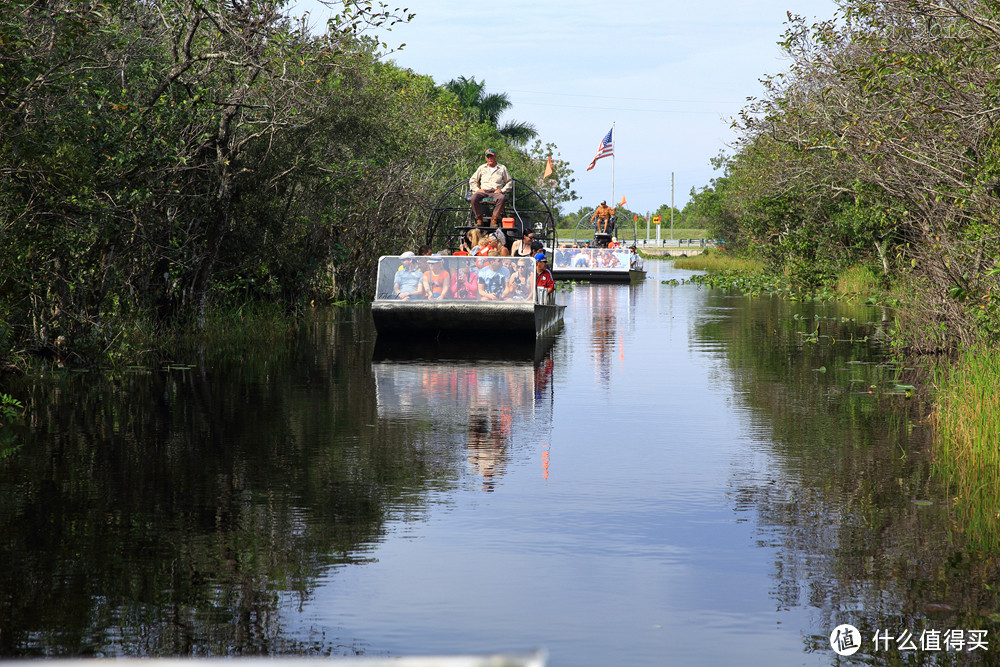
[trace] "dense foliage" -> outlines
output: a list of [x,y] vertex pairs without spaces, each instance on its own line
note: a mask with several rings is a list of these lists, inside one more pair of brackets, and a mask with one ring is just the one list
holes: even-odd
[[736,125],[739,135],[735,153],[725,161],[724,176],[696,195],[708,213],[708,227],[730,247],[756,252],[802,287],[826,284],[839,269],[863,263],[874,267],[901,298],[901,329],[916,348],[939,349],[978,342],[995,342],[1000,314],[996,307],[1000,170],[997,133],[1000,86],[995,74],[1000,61],[1000,8],[994,3],[971,0],[847,0],[834,19],[810,25],[792,14],[782,43],[791,63],[788,71],[765,80],[767,95],[746,107]]
[[353,298],[369,292],[377,256],[412,246],[441,187],[469,176],[487,145],[498,149],[515,176],[541,174],[545,158],[507,148],[494,123],[465,116],[455,95],[426,78],[382,61],[384,45],[367,36],[372,29],[411,19],[412,15],[355,0],[343,0],[324,34],[317,36],[269,0],[110,0],[87,4],[74,0],[13,0],[0,6],[0,237],[0,365],[27,350],[80,361],[121,354],[172,329],[203,326],[208,308],[265,300],[293,306],[309,298]]

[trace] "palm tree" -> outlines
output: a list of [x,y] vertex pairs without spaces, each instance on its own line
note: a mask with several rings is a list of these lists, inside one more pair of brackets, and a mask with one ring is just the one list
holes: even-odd
[[506,93],[485,94],[485,80],[479,82],[472,78],[461,76],[446,83],[443,87],[457,96],[461,106],[469,117],[482,123],[488,123],[497,129],[500,134],[514,145],[521,146],[537,136],[537,131],[533,125],[527,122],[509,121],[500,126],[499,117],[512,105]]

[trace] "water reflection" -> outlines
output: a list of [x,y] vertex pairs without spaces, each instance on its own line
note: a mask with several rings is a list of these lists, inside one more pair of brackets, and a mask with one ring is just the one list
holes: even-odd
[[551,426],[553,360],[548,356],[538,362],[509,359],[501,361],[480,359],[441,361],[413,361],[383,360],[372,363],[380,418],[414,420],[431,424],[437,436],[465,448],[472,471],[480,477],[483,491],[493,492],[505,473],[511,454],[512,443],[527,442]]
[[625,362],[625,335],[633,331],[635,324],[632,305],[633,299],[641,285],[628,286],[609,284],[592,283],[576,287],[572,296],[574,307],[582,309],[591,314],[589,321],[589,337],[595,374],[600,385],[605,389],[610,389],[613,364]]
[[[0,655],[456,654],[536,646],[549,648],[552,664],[831,665],[828,631],[841,622],[854,623],[868,640],[877,629],[895,631],[998,629],[997,558],[966,551],[952,526],[948,496],[932,482],[922,400],[893,391],[900,384],[920,385],[915,369],[890,363],[863,339],[866,324],[882,322],[881,312],[750,298],[649,281],[640,286],[580,285],[567,294],[569,325],[554,346],[511,349],[477,340],[470,357],[410,345],[372,361],[374,335],[364,310],[317,315],[286,347],[195,358],[182,370],[24,378],[3,386],[29,407],[22,448],[0,462]],[[869,664],[962,664],[997,654],[882,652],[858,657]]]

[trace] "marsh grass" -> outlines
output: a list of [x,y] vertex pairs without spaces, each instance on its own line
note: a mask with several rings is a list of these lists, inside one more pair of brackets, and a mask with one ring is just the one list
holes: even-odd
[[935,380],[939,388],[933,418],[935,427],[934,454],[936,472],[948,483],[955,500],[954,507],[959,521],[973,546],[993,552],[1000,550],[1000,393],[996,389],[1000,381],[1000,352],[982,349],[965,354],[952,365],[938,370]]
[[180,335],[176,343],[182,348],[202,347],[223,355],[232,354],[241,355],[250,350],[266,350],[273,351],[283,348],[291,336],[297,329],[299,318],[289,312],[278,303],[255,302],[224,307],[215,307],[207,313],[204,329],[200,331],[190,330]]
[[740,257],[708,250],[701,254],[689,257],[680,257],[673,260],[674,266],[682,269],[707,271],[713,273],[721,273],[727,271],[751,275],[762,275],[764,271],[764,264],[759,260]]
[[848,300],[866,299],[883,291],[877,274],[869,266],[857,265],[844,270],[839,276],[834,290],[842,297]]

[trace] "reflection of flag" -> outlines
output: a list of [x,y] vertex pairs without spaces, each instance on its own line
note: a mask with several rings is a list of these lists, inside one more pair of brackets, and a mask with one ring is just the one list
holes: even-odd
[[623,206],[622,207],[626,205],[626,199],[624,195],[623,196],[619,205],[619,206]]
[[592,170],[596,163],[596,161],[604,157],[613,156],[613,142],[612,138],[613,132],[613,127],[604,137],[602,140],[597,153],[587,170]]
[[548,177],[552,175],[553,171],[551,156],[549,156],[547,162],[543,175],[543,179]]

